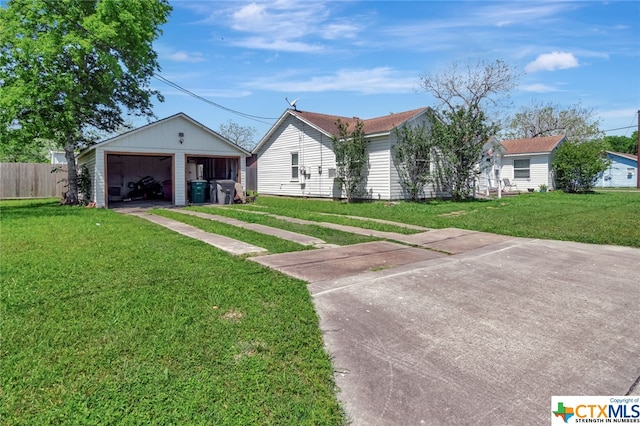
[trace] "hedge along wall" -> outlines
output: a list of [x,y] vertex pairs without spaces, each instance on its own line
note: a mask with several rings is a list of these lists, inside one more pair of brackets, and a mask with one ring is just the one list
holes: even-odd
[[0,199],[17,198],[37,198],[60,197],[66,191],[67,179],[67,169],[66,165],[59,165],[36,163],[0,163]]

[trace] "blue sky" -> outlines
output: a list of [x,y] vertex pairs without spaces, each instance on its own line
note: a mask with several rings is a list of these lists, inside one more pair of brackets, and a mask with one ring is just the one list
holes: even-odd
[[[156,79],[151,83],[165,95],[165,103],[156,103],[155,112],[159,119],[182,111],[216,131],[227,120],[256,128],[256,143],[288,106],[285,97],[298,100],[297,107],[302,110],[346,116],[370,118],[426,106],[437,106],[436,101],[419,86],[420,77],[447,67],[454,62],[503,60],[523,73],[510,97],[515,108],[535,102],[551,102],[563,105],[581,104],[594,109],[604,130],[637,125],[636,111],[640,108],[640,1],[503,2],[481,1],[311,1],[277,0],[264,2],[222,1],[172,1],[173,12],[160,37],[154,45],[159,55],[162,76],[222,107],[260,118],[250,119],[186,95]],[[631,135],[633,129],[620,129],[607,134]]]

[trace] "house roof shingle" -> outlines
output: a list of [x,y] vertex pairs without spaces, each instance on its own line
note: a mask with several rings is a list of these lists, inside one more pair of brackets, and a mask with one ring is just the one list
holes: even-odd
[[335,124],[338,119],[349,124],[349,128],[353,129],[357,120],[364,122],[364,130],[366,135],[389,132],[399,125],[425,111],[426,107],[412,110],[369,119],[360,119],[357,117],[345,117],[316,113],[305,111],[296,111],[292,110],[291,113],[312,124],[327,133],[335,136],[339,133]]
[[564,135],[560,135],[554,136],[517,139],[502,141],[501,143],[506,150],[506,155],[516,154],[539,153],[547,153],[553,151],[564,138]]

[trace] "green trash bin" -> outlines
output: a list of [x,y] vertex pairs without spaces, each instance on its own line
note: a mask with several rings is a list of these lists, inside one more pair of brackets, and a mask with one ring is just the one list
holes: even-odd
[[205,203],[205,196],[206,180],[191,180],[190,183],[190,199],[191,203]]

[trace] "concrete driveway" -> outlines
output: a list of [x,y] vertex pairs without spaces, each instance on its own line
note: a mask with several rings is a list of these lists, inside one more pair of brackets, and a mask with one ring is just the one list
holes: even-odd
[[[386,233],[396,242],[380,241],[343,247],[255,257],[250,259],[307,281],[320,319],[327,350],[332,357],[339,394],[353,425],[481,425],[550,424],[552,396],[580,395],[640,396],[640,249],[510,237],[453,229],[443,229],[408,235]],[[208,234],[162,218],[135,211],[130,212],[233,253],[243,243]]]
[[379,271],[363,272],[353,276],[312,282],[309,286],[319,315],[327,349],[334,363],[339,394],[353,425],[550,424],[552,395],[610,395],[639,394],[633,385],[640,375],[640,249],[542,240],[507,238],[492,244],[451,256],[440,256]]

